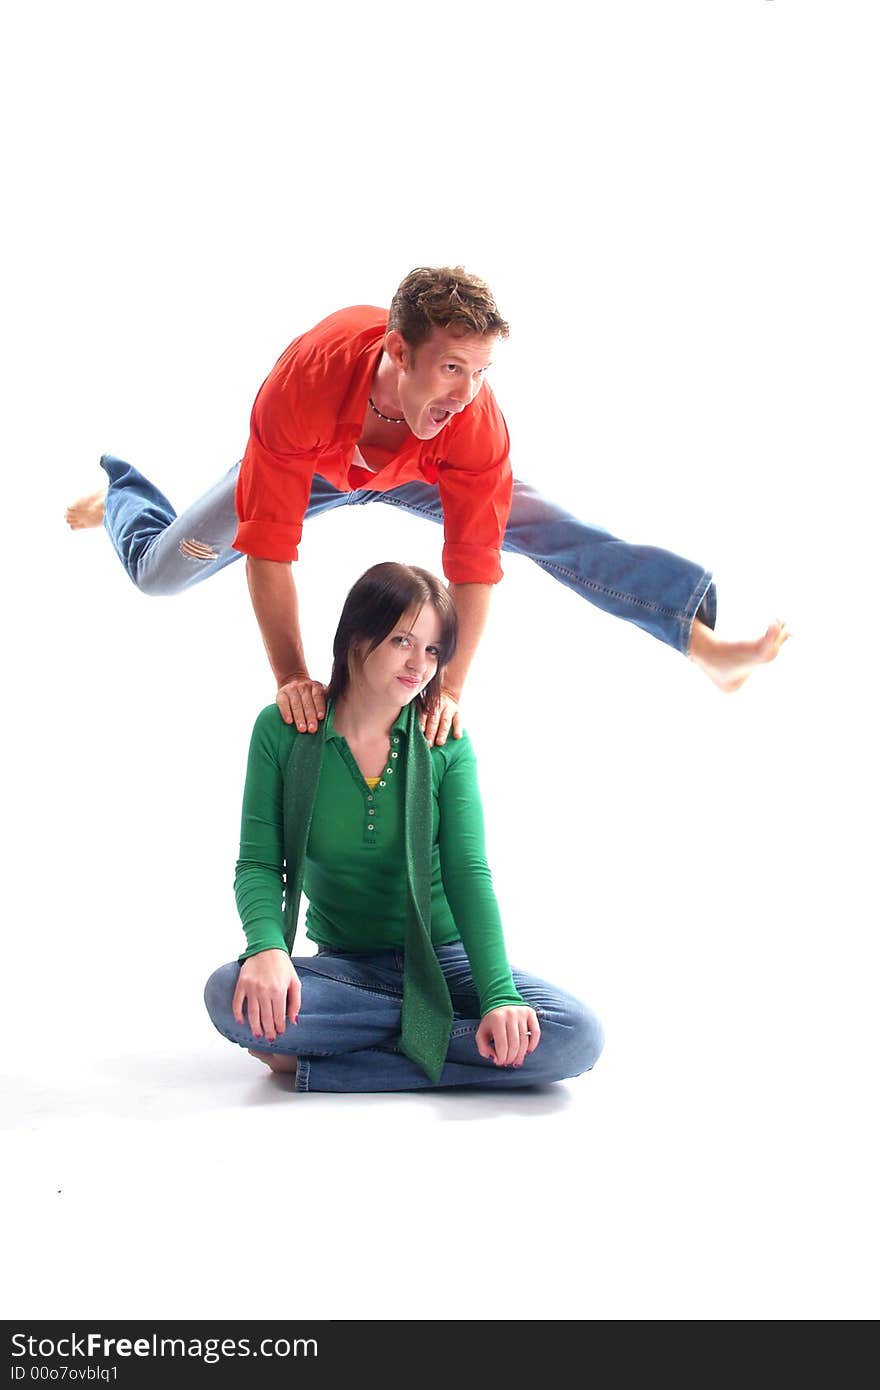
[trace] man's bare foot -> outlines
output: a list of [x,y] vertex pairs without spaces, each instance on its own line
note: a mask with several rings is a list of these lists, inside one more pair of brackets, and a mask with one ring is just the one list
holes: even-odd
[[68,507],[65,514],[65,518],[71,529],[88,529],[100,526],[103,522],[106,487],[92,494],[87,495],[79,499]]
[[282,1073],[291,1073],[297,1070],[297,1057],[289,1054],[283,1054],[262,1052],[252,1049],[248,1049],[249,1054],[269,1067],[273,1072]]
[[696,619],[693,624],[688,655],[722,691],[731,692],[740,688],[756,666],[772,661],[790,636],[784,623],[778,619],[770,624],[762,636],[752,641],[728,641],[719,639],[712,629]]

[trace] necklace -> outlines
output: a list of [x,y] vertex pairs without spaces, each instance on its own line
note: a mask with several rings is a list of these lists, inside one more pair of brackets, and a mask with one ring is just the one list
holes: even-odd
[[368,403],[373,412],[381,419],[386,422],[396,424],[406,423],[405,417],[398,418],[390,417],[382,413],[376,406],[371,396],[368,399]]

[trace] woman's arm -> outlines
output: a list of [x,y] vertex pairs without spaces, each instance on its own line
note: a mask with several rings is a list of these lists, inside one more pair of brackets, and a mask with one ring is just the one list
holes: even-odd
[[285,943],[283,914],[284,862],[283,807],[283,762],[288,754],[293,731],[283,724],[277,705],[263,710],[255,723],[250,746],[242,809],[240,852],[235,875],[235,897],[247,941],[232,1005],[233,1017],[243,1023],[243,1009],[246,1000],[248,1021],[255,1038],[264,1037],[270,1041],[285,1030],[287,1018],[295,1024],[300,1005],[301,987]]
[[486,857],[484,825],[474,752],[468,735],[462,737],[443,749],[444,767],[439,782],[439,842],[441,871],[444,889],[471,967],[483,1014],[502,1006],[526,1006],[514,984],[507,957],[500,914]]
[[236,903],[247,940],[247,949],[239,959],[243,960],[262,950],[275,948],[286,950],[282,904],[284,883],[283,786],[282,758],[286,755],[281,745],[289,746],[292,732],[283,722],[276,705],[263,710],[256,720],[250,745],[242,806],[240,846],[234,885]]
[[481,1003],[482,1018],[474,1040],[480,1055],[500,1066],[520,1067],[526,1055],[539,1046],[540,1027],[536,1013],[516,990],[507,957],[500,914],[485,853],[485,834],[474,752],[466,734],[449,749],[439,789],[440,820],[439,843],[444,888],[466,952]]

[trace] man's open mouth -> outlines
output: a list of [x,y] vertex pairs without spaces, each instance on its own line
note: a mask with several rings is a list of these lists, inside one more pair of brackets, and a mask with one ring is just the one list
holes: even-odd
[[430,409],[430,415],[433,422],[438,425],[443,423],[450,417],[451,411],[438,407],[431,406]]

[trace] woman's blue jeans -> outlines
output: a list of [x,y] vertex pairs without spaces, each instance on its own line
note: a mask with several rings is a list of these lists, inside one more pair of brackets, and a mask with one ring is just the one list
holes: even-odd
[[[530,558],[550,575],[607,613],[633,623],[684,654],[688,650],[694,617],[714,628],[717,596],[709,571],[664,549],[628,543],[577,519],[523,482],[516,481],[502,549]],[[164,495],[132,466],[108,454],[100,459],[110,481],[105,510],[104,525],[132,581],[146,594],[171,595],[196,584],[243,556],[231,547],[237,528],[234,493],[240,464],[236,464],[212,489],[179,516]],[[413,482],[386,492],[367,490],[341,492],[315,474],[306,517],[341,506],[383,502],[442,524],[443,516],[438,488]],[[186,543],[196,541],[199,547],[188,550]]]
[[[317,955],[293,959],[303,987],[297,1025],[287,1022],[285,1032],[273,1042],[254,1038],[247,1021],[239,1025],[232,1016],[231,1003],[240,968],[237,961],[218,968],[206,983],[204,1002],[219,1033],[241,1046],[263,1052],[297,1056],[296,1089],[301,1091],[378,1092],[432,1088],[433,1083],[398,1047],[403,981],[403,951],[396,949],[365,953],[349,953],[321,948]],[[455,1014],[447,1057],[438,1085],[504,1089],[545,1084],[573,1077],[591,1069],[602,1050],[603,1032],[597,1017],[577,999],[534,976],[513,970],[516,988],[538,1014],[542,1039],[520,1068],[496,1066],[478,1053],[474,1037],[480,1021],[480,1005],[463,945],[456,943],[435,948],[449,989]]]

